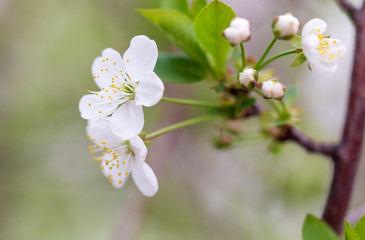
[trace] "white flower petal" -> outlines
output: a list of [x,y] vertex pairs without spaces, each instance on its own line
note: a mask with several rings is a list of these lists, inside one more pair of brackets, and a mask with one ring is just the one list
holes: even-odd
[[103,118],[99,120],[91,120],[89,121],[86,129],[87,133],[92,141],[97,144],[108,147],[109,148],[114,148],[120,146],[124,142],[111,131],[109,122],[108,118]]
[[128,73],[134,81],[139,81],[144,76],[145,72],[153,71],[157,60],[158,52],[156,43],[152,40],[145,36],[141,35],[142,36],[137,36],[132,39],[129,47],[123,56],[123,61],[126,67]]
[[80,99],[79,106],[79,110],[81,113],[81,117],[85,119],[95,119],[99,118],[104,117],[114,112],[117,107],[117,105],[112,103],[105,98],[101,98],[100,96],[94,95],[85,95]]
[[310,35],[311,34],[321,34],[326,30],[327,26],[326,22],[321,19],[315,18],[313,19],[312,19],[305,24],[302,31],[302,38],[304,38]]
[[134,153],[134,160],[138,163],[142,163],[145,161],[147,154],[147,148],[145,144],[141,138],[138,136],[132,137],[134,138],[129,139],[130,146]]
[[95,82],[100,89],[107,88],[114,83],[119,86],[123,83],[122,79],[123,79],[122,75],[125,70],[122,59],[119,53],[113,49],[107,48],[102,52],[102,56],[95,59],[92,66],[92,72]]
[[136,105],[134,101],[127,101],[116,110],[113,114],[110,119],[111,128],[114,134],[120,137],[124,140],[126,140],[138,135],[142,131],[144,123],[144,118],[142,106]]
[[132,171],[132,176],[134,181],[136,185],[143,194],[148,197],[151,197],[156,194],[156,193],[158,189],[158,182],[155,174],[152,169],[147,163],[142,163],[144,164],[135,165]]
[[160,78],[153,72],[148,72],[139,83],[138,87],[136,89],[135,101],[137,105],[143,105],[147,107],[153,106],[154,105],[158,103],[161,99],[163,95],[164,87],[164,85]]
[[133,166],[133,162],[131,158],[132,157],[130,154],[128,155],[125,154],[119,155],[115,160],[113,154],[106,154],[102,157],[101,168],[103,173],[109,180],[112,184],[114,187],[119,188],[123,187],[128,177],[129,176]]

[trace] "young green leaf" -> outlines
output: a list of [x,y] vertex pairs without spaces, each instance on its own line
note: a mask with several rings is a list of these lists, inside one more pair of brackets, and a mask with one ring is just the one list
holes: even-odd
[[301,48],[302,44],[302,38],[300,36],[296,35],[291,38],[285,41],[293,47],[296,48]]
[[213,61],[212,66],[215,71],[216,75],[220,76],[224,76],[226,71],[226,61],[227,55],[230,49],[230,45],[228,41],[223,37],[223,30],[229,26],[231,20],[236,16],[232,8],[223,3],[219,1],[215,0],[205,7],[201,11],[196,18],[194,27],[196,35],[201,43],[209,54]]
[[355,229],[353,229],[349,223],[345,220],[344,222],[345,230],[345,240],[360,240],[360,238],[358,234]]
[[161,4],[161,7],[165,9],[173,9],[178,11],[187,15],[189,15],[189,4],[187,0],[163,0]]
[[360,220],[355,227],[355,229],[357,232],[361,240],[365,240],[365,214]]
[[290,86],[286,88],[285,96],[284,96],[283,100],[287,107],[289,108],[293,106],[295,102],[298,97],[299,93],[297,88],[293,86]]
[[141,9],[137,11],[164,31],[171,40],[173,42],[182,50],[186,52],[191,58],[197,61],[203,65],[207,65],[206,54],[200,46],[196,36],[194,32],[194,24],[191,18],[180,12],[175,10],[161,9],[151,9],[145,10]]
[[192,83],[198,82],[203,80],[206,74],[203,67],[198,63],[187,57],[177,55],[173,55],[164,53],[160,53],[158,59],[155,69],[156,74],[165,82],[170,83],[175,83],[179,84]]
[[195,19],[198,14],[207,4],[206,0],[194,0],[192,4],[191,11],[190,9],[190,14],[193,19]]
[[298,54],[297,54],[293,61],[291,65],[291,67],[297,67],[304,63],[307,59],[303,52],[302,52]]
[[309,213],[306,217],[303,227],[302,232],[303,240],[340,240],[337,236],[333,231],[326,223],[321,220],[310,214]]

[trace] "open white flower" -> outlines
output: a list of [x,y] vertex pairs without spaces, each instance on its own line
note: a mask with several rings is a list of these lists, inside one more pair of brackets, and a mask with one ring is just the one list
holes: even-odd
[[223,31],[223,34],[225,38],[229,41],[232,46],[235,46],[239,44],[249,40],[251,36],[250,27],[251,27],[250,23],[247,19],[241,18],[236,17],[231,21],[230,26]]
[[158,189],[158,184],[156,176],[151,168],[145,161],[147,153],[147,148],[140,137],[136,136],[128,140],[122,140],[111,131],[109,122],[111,118],[103,118],[105,119],[94,120],[90,120],[87,127],[88,138],[96,145],[91,145],[90,148],[91,153],[98,151],[105,151],[100,158],[95,158],[93,160],[101,163],[101,169],[106,177],[107,177],[114,187],[119,188],[123,187],[129,175],[131,174],[134,181],[138,188],[144,195],[149,197],[154,195]]
[[272,26],[274,35],[279,39],[284,39],[289,38],[293,36],[298,32],[300,24],[299,20],[290,13],[286,13],[288,14],[281,15],[274,18]]
[[150,107],[159,102],[162,97],[164,89],[164,85],[160,79],[153,71],[157,60],[158,52],[156,43],[145,36],[136,36],[131,41],[130,46],[124,54],[123,59],[118,52],[110,48],[104,50],[101,57],[96,58],[92,66],[92,72],[95,83],[102,90],[82,97],[79,104],[79,108],[82,118],[87,119],[96,119],[105,117],[111,115],[110,121],[111,127],[113,132],[124,140],[132,138],[140,133],[144,124],[144,118],[142,106]]
[[302,48],[305,55],[309,63],[311,68],[315,71],[321,71],[330,73],[336,71],[337,67],[337,60],[342,58],[345,54],[346,50],[345,46],[339,40],[324,36],[323,34],[325,31],[327,26],[326,22],[320,19],[315,18],[306,23],[303,28],[302,35]]

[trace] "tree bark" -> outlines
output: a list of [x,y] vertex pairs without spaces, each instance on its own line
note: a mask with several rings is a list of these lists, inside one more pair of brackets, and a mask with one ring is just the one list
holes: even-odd
[[343,229],[343,221],[347,212],[350,200],[356,174],[360,159],[363,142],[365,115],[365,9],[363,8],[354,15],[356,30],[356,43],[354,60],[350,92],[348,98],[348,105],[346,119],[340,144],[337,149],[336,153],[333,157],[334,163],[334,172],[331,186],[326,205],[323,214],[323,218],[337,233],[341,233]]

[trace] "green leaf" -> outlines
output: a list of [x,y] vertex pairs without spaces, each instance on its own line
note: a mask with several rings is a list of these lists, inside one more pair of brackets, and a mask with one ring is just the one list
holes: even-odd
[[329,226],[324,222],[320,220],[314,216],[310,214],[309,213],[306,217],[303,227],[302,232],[303,240],[340,240],[337,236]]
[[291,67],[297,67],[304,63],[307,59],[303,52],[302,52],[298,54],[297,54],[293,61],[291,65]]
[[206,0],[194,0],[192,4],[191,11],[190,9],[190,14],[194,20],[198,14],[207,4]]
[[176,10],[187,15],[189,15],[189,4],[187,0],[163,0],[161,4],[161,7],[165,9],[171,9]]
[[361,240],[365,240],[365,214],[360,220],[355,227],[355,229],[357,232]]
[[275,69],[271,69],[273,68],[269,69],[265,69],[260,71],[259,73],[259,77],[258,82],[260,83],[268,80],[273,78],[275,74]]
[[196,35],[201,43],[209,54],[210,56],[212,66],[216,75],[220,76],[224,76],[226,73],[226,61],[227,55],[230,49],[230,45],[228,41],[223,37],[223,30],[229,26],[231,20],[236,16],[232,8],[223,3],[219,1],[215,0],[205,7],[201,11],[196,18],[194,27]]
[[355,230],[356,229],[353,229],[349,223],[345,220],[344,222],[345,230],[345,240],[360,240],[360,238],[358,234]]
[[173,55],[164,53],[160,53],[158,59],[155,69],[156,74],[165,82],[178,84],[193,83],[198,82],[203,80],[206,74],[203,67],[198,63],[187,57],[177,55]]
[[293,86],[288,86],[285,92],[285,96],[284,96],[283,100],[288,108],[292,107],[293,106],[295,102],[298,97],[299,93],[297,88]]
[[285,41],[293,47],[296,48],[301,48],[302,44],[302,38],[300,36],[296,35],[291,38]]
[[204,65],[207,65],[206,54],[200,46],[196,36],[194,32],[194,24],[192,20],[186,15],[175,10],[159,9],[153,9],[145,10],[141,9],[137,11],[149,20],[156,25],[167,34],[171,41],[175,43],[180,49],[184,51],[193,59]]
[[251,107],[255,104],[256,100],[255,98],[249,98],[245,100],[242,102],[242,103],[240,107],[241,107],[241,110],[247,109]]

